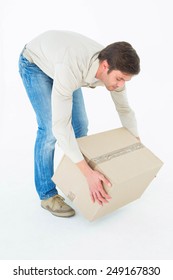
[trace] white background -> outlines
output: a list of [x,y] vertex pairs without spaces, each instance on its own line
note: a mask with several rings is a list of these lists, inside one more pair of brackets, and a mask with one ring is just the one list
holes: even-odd
[[[172,144],[173,140],[172,125],[173,121],[172,106],[173,99],[172,86],[173,45],[172,36],[172,22],[171,1],[151,0],[140,1],[136,0],[97,0],[47,0],[14,0],[3,0],[0,5],[1,35],[0,50],[0,136],[0,224],[0,259],[8,260],[27,259],[48,260],[55,259],[63,260],[88,259],[120,259],[124,260],[145,259],[173,259],[173,227],[172,223],[173,211],[173,178],[172,163],[173,151]],[[127,84],[129,102],[136,113],[140,135],[143,143],[149,148],[163,161],[164,165],[156,178],[144,194],[141,199],[93,223],[86,221],[78,211],[75,217],[68,219],[57,218],[42,209],[34,187],[33,176],[33,149],[37,127],[34,113],[28,100],[18,72],[18,57],[24,45],[40,33],[49,29],[60,29],[76,31],[88,36],[105,45],[122,40],[130,42],[137,51],[141,59],[141,73]],[[89,129],[89,134],[121,126],[108,92],[103,88],[85,89],[84,94],[90,124]],[[59,154],[57,154],[56,165],[58,162]]]

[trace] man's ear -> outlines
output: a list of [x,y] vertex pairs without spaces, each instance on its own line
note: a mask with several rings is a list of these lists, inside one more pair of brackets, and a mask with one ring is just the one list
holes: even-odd
[[108,60],[103,60],[102,63],[102,68],[105,72],[106,69],[106,71],[109,70],[109,65],[107,61]]

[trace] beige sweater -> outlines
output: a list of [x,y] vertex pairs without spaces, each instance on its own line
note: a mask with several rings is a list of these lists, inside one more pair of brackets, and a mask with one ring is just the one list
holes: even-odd
[[[52,92],[52,108],[53,132],[57,140],[58,144],[69,158],[76,163],[82,160],[83,156],[78,146],[71,123],[72,103],[72,92],[81,87],[88,87],[105,86],[101,81],[94,79],[99,66],[98,52],[105,47],[86,37],[76,33],[67,31],[47,31],[34,39],[26,45],[26,48],[23,54],[30,62],[34,63],[44,72],[54,80]],[[118,90],[111,92],[111,95],[123,126],[127,128],[133,135],[138,136],[136,121],[134,113],[128,103],[127,97],[124,88]]]

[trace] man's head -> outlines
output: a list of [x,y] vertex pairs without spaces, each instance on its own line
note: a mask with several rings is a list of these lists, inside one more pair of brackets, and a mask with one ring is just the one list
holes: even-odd
[[126,42],[117,42],[109,45],[100,52],[98,58],[100,62],[107,60],[107,61],[109,65],[109,73],[113,70],[118,70],[124,73],[134,75],[138,74],[140,71],[140,60],[136,52],[130,44]]
[[99,68],[96,74],[96,78],[100,79],[105,85],[106,86],[108,90],[115,90],[115,89],[124,85],[126,81],[129,81],[132,77],[134,75],[138,74],[140,71],[140,60],[136,52],[130,44],[126,42],[117,42],[110,45],[109,45],[105,48],[99,53],[98,58],[100,63]]

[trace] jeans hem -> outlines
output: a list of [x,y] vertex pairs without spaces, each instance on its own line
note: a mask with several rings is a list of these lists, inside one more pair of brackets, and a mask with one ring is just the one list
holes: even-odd
[[55,195],[59,193],[57,192],[59,191],[55,190],[51,192],[46,195],[42,196],[40,196],[40,200],[45,200],[50,198],[51,197],[55,196]]

